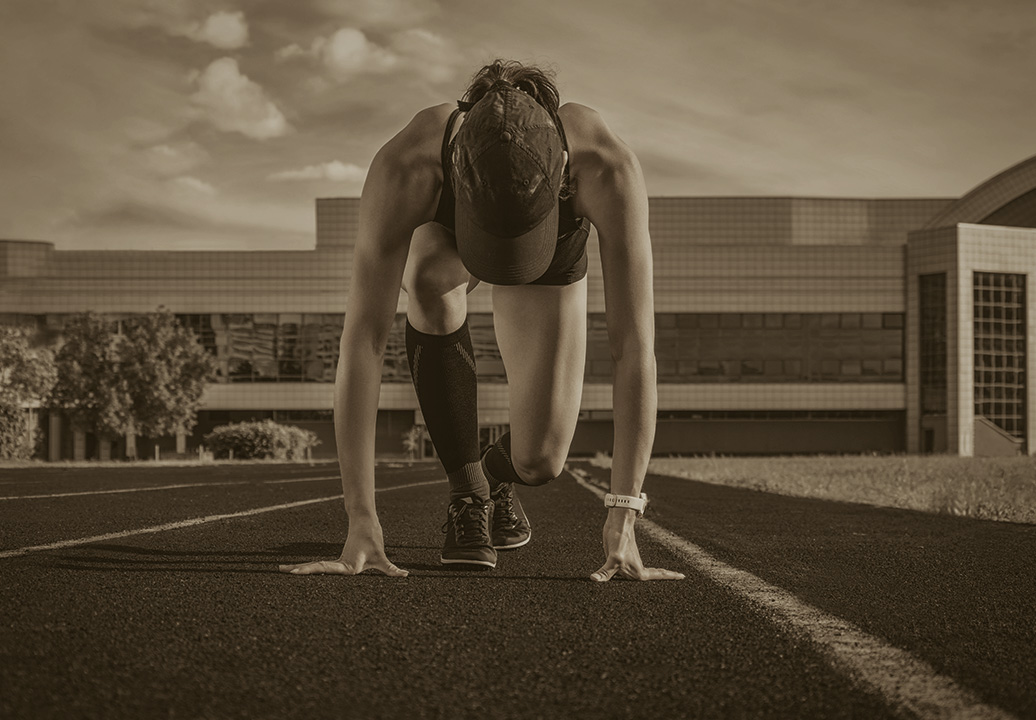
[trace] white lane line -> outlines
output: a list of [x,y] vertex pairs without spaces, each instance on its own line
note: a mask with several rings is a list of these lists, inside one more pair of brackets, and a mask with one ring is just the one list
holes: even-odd
[[[786,630],[797,635],[805,634],[821,650],[835,668],[882,695],[893,707],[903,709],[921,718],[943,718],[1011,720],[1014,716],[996,707],[984,704],[970,691],[960,686],[922,660],[875,637],[869,635],[853,624],[808,605],[782,588],[769,584],[748,572],[726,565],[692,543],[648,520],[642,518],[637,521],[637,527],[714,582],[738,593],[766,611],[767,617]],[[603,499],[606,491],[589,480],[589,474],[579,469],[571,469],[579,484]]]
[[67,497],[96,495],[154,491],[207,486],[219,486],[249,484],[245,481],[181,484],[135,488],[59,493],[49,494],[14,496],[6,496],[0,497],[0,501],[34,499],[60,498]]
[[[136,535],[147,534],[179,529],[223,520],[249,516],[342,499],[342,494],[252,509],[238,512],[206,516],[148,527],[56,542],[47,544],[0,551],[0,559],[20,556],[32,552],[47,551],[88,544]],[[381,488],[376,488],[374,492],[384,492],[422,486],[445,483],[445,479]]]
[[272,480],[262,481],[262,484],[285,484],[309,482],[333,480],[340,480],[342,476],[338,475],[332,476],[312,477],[292,479]]
[[[159,486],[105,490],[15,496],[0,496],[0,501],[56,498],[110,494],[156,491],[196,487],[210,487],[236,485],[254,484],[248,481],[228,481],[222,482],[194,483]],[[261,484],[281,484],[336,480],[340,479],[340,475],[307,478],[261,481]]]

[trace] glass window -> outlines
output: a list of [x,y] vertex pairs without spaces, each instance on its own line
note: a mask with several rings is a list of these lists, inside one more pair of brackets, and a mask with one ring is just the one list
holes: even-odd
[[882,329],[882,314],[878,313],[864,313],[861,317],[861,324],[864,329]]
[[841,364],[841,375],[846,376],[853,377],[862,375],[862,363],[858,360],[844,360]]
[[882,315],[883,321],[883,327],[887,329],[900,329],[904,327],[904,315],[901,313],[886,313]]
[[764,361],[760,360],[742,360],[741,363],[740,374],[744,376],[760,375],[764,375]]
[[[947,346],[946,342],[947,324],[946,273],[938,273],[919,276],[920,313],[920,351],[919,355],[922,414],[945,414],[947,410]],[[901,361],[886,359],[883,366],[885,376],[900,375],[896,368],[901,369]]]
[[1018,274],[975,272],[973,276],[974,324],[975,333],[974,352],[974,383],[975,413],[985,417],[1009,434],[1023,439],[1026,431],[1025,385],[1024,373],[1019,370],[1026,365],[1025,276]]
[[681,313],[675,315],[675,326],[679,328],[695,328],[699,326],[701,315],[692,313]]
[[853,329],[861,327],[861,313],[841,313],[841,328],[849,328]]
[[698,362],[698,373],[703,376],[717,376],[722,374],[723,370],[721,363],[719,361],[711,360],[702,360]]

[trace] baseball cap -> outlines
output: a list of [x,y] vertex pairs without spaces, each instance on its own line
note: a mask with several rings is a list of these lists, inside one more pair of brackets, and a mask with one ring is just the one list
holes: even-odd
[[557,127],[548,112],[528,94],[510,86],[497,86],[471,107],[455,139],[450,169],[455,198],[455,229],[458,252],[467,270],[475,277],[490,284],[517,285],[534,281],[546,271],[554,255],[558,229],[558,195],[564,169],[564,145]]

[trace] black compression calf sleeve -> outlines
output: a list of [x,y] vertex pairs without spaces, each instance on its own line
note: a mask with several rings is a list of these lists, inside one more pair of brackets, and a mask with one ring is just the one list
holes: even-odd
[[447,335],[429,335],[416,330],[408,320],[406,324],[406,348],[413,381],[428,432],[449,479],[451,498],[474,494],[484,499],[489,497],[489,488],[481,470],[478,433],[477,396],[477,378],[473,350],[467,321],[457,330]]

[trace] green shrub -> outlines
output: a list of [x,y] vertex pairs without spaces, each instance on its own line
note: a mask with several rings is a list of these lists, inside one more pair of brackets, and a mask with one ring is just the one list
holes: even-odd
[[319,444],[316,434],[311,431],[293,426],[280,425],[271,420],[265,420],[254,422],[244,422],[216,427],[202,439],[215,458],[229,458],[232,450],[234,459],[304,459],[308,448],[312,448]]
[[11,404],[0,402],[0,458],[7,459],[27,459],[32,457],[34,449],[28,445],[26,435],[26,411]]

